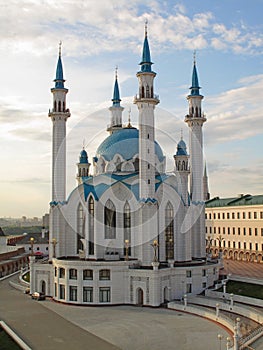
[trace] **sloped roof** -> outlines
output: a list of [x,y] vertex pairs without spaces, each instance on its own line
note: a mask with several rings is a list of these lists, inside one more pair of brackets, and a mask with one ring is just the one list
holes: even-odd
[[236,197],[226,198],[222,198],[216,197],[207,201],[206,204],[206,208],[234,206],[240,206],[259,205],[263,205],[263,195],[253,195],[247,194],[245,195],[241,195]]

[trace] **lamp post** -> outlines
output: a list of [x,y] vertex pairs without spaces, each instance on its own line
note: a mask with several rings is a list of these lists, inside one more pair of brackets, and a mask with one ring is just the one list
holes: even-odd
[[129,243],[130,243],[128,239],[126,239],[125,242],[125,260],[128,261],[129,259],[129,253],[128,255],[129,251]]
[[220,317],[219,316],[219,308],[220,304],[218,303],[216,303],[216,318]]
[[53,238],[51,244],[52,242],[53,250],[53,258],[56,258],[56,246],[58,242],[56,239],[57,238]]
[[230,295],[230,306],[231,310],[232,310],[234,303],[234,295],[232,292]]
[[221,350],[221,344],[223,337],[223,335],[219,334],[218,333],[219,346],[219,350]]
[[154,251],[154,255],[153,262],[158,262],[157,253],[157,252],[159,245],[157,240],[154,240],[152,245],[151,243],[152,248],[153,246]]
[[230,337],[227,337],[226,340],[227,340],[226,345],[226,350],[229,350],[230,349],[230,345],[231,341]]
[[33,251],[34,245],[34,241],[36,240],[32,237],[30,238],[31,252],[31,256],[35,255],[34,254],[34,249]]
[[240,337],[241,336],[240,331],[240,322],[241,320],[238,316],[236,319],[236,324],[237,336]]

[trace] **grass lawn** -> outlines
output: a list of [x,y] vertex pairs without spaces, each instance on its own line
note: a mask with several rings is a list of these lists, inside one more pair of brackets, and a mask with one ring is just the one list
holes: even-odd
[[28,271],[27,273],[22,276],[24,277],[22,277],[24,281],[29,282],[30,282],[30,274]]
[[234,294],[246,296],[259,299],[263,299],[263,285],[259,285],[248,283],[243,282],[229,281],[226,287],[227,293],[232,293]]
[[14,342],[12,338],[0,327],[0,349],[3,350],[21,350],[21,348],[16,344],[18,343]]

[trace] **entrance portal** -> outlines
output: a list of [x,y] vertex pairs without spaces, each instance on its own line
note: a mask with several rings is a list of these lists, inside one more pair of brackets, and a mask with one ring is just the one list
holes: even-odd
[[44,294],[46,294],[46,285],[45,281],[42,281],[41,284],[41,292]]
[[143,304],[143,294],[144,294],[142,289],[140,288],[138,288],[137,293],[137,305],[142,306]]

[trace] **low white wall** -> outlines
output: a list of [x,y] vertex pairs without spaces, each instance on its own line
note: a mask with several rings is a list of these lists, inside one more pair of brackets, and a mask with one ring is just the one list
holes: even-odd
[[224,326],[232,332],[234,333],[234,329],[235,323],[230,319],[219,314],[217,318],[215,312],[200,308],[190,305],[185,306],[182,304],[177,303],[173,302],[169,302],[171,303],[168,303],[168,308],[171,309],[188,312],[214,321],[219,323]]
[[4,321],[0,321],[0,325],[9,336],[22,348],[20,349],[27,350],[33,350],[19,337],[18,336]]
[[[239,295],[234,295],[233,298],[234,301],[241,303],[247,304],[252,306],[263,307],[263,300]],[[223,297],[225,294],[225,299],[230,300],[230,294],[228,293],[224,293],[211,290],[207,289],[205,292],[205,295],[209,297],[224,299]]]

